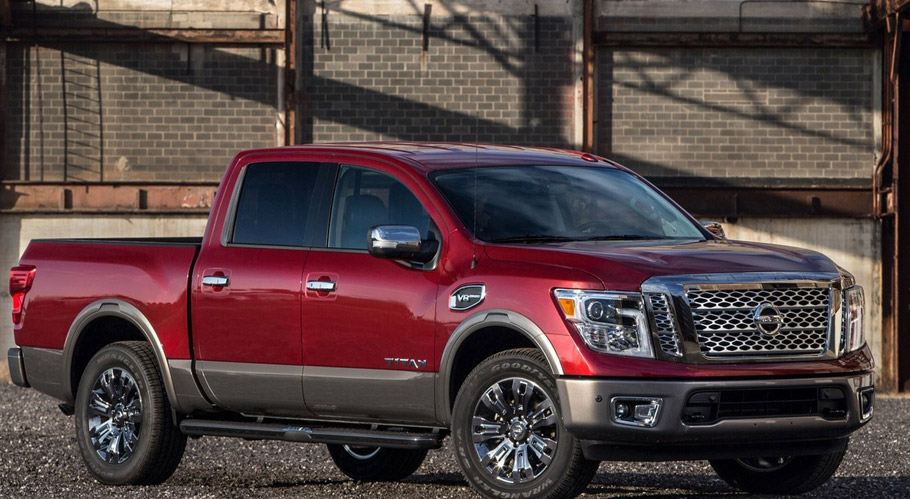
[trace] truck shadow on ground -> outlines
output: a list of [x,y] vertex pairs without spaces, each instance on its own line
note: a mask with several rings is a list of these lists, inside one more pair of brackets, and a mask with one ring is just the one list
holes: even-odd
[[[747,493],[735,490],[718,478],[710,475],[697,475],[621,473],[599,473],[585,491],[586,495],[616,497],[676,498],[680,497],[699,498],[734,497],[751,496]],[[897,476],[895,477],[835,477],[821,487],[799,497],[810,498],[815,497],[828,499],[835,498],[854,499],[858,497],[869,497],[870,491],[875,491],[875,497],[905,498],[910,496],[910,477]]]
[[[734,489],[711,473],[611,472],[599,472],[584,492],[585,496],[623,498],[677,498],[682,497],[697,498],[742,497],[750,495]],[[875,491],[875,497],[896,498],[910,497],[910,476],[872,477],[835,477],[818,489],[801,496],[807,498],[835,498],[854,499],[858,497],[869,497],[869,491]],[[328,486],[342,488],[349,492],[375,493],[374,486],[385,489],[385,484],[358,483],[344,477],[260,481],[262,477],[249,477],[247,486],[260,491],[275,490],[299,489],[303,490]],[[459,489],[470,495],[470,487],[460,472],[431,472],[414,474],[393,487],[403,491],[412,486],[422,491],[427,487],[440,491],[444,489],[459,496]],[[208,476],[202,480],[210,484],[212,477]]]

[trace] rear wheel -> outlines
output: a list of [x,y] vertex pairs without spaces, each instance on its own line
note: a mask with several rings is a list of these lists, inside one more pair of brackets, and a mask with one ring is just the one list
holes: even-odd
[[719,476],[732,486],[751,493],[764,494],[801,494],[816,489],[828,480],[838,468],[846,452],[847,443],[845,440],[842,448],[830,454],[811,456],[783,456],[718,460],[711,460],[710,463]]
[[406,478],[415,472],[423,462],[428,450],[394,449],[345,445],[328,444],[327,448],[336,466],[346,475],[355,480],[367,482],[378,481],[396,481]]
[[156,484],[165,481],[176,469],[184,452],[186,439],[172,421],[170,404],[165,393],[154,352],[148,343],[131,341],[115,343],[104,348],[90,360],[82,376],[76,396],[75,419],[77,442],[88,470],[102,483],[115,485],[134,484]]
[[468,376],[455,401],[452,430],[456,456],[468,482],[484,496],[503,498],[571,498],[582,492],[593,477],[599,463],[584,459],[579,442],[563,427],[555,381],[542,354],[535,349],[516,349],[499,353],[482,362]]

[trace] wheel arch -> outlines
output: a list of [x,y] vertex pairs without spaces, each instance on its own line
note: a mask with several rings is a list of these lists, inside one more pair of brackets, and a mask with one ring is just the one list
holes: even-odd
[[86,306],[76,317],[69,328],[63,348],[64,365],[63,380],[64,394],[70,398],[66,401],[73,404],[81,370],[78,374],[73,370],[79,367],[79,360],[76,356],[80,349],[97,334],[92,326],[107,318],[115,318],[128,324],[139,335],[111,338],[111,341],[100,341],[104,345],[127,339],[140,339],[148,342],[155,354],[167,396],[172,408],[179,409],[174,383],[163,347],[153,326],[143,313],[130,303],[119,299],[100,299]]
[[457,366],[456,362],[466,346],[471,344],[469,340],[479,334],[492,330],[506,330],[518,336],[515,337],[528,342],[524,344],[518,343],[513,348],[531,346],[538,349],[542,352],[555,376],[562,376],[564,372],[557,352],[544,332],[530,319],[523,315],[513,311],[504,309],[491,309],[478,312],[465,319],[455,330],[449,338],[443,351],[440,362],[436,390],[436,410],[438,422],[450,425],[452,414],[452,406],[457,390],[454,384]]

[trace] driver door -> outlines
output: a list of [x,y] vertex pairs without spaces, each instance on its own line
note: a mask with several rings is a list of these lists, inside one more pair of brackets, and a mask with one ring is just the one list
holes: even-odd
[[304,269],[303,330],[304,387],[308,409],[321,417],[418,421],[434,417],[434,347],[435,311],[439,271],[435,265],[425,266],[371,256],[367,251],[367,234],[370,227],[384,224],[416,226],[424,238],[429,237],[435,226],[428,212],[410,189],[389,171],[342,165],[336,183],[325,247],[311,249]]

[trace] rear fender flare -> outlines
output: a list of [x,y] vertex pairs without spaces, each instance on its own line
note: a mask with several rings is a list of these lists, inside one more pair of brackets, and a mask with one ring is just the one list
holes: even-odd
[[177,399],[173,380],[165,354],[157,333],[152,325],[142,312],[129,303],[118,299],[102,299],[94,302],[85,307],[76,317],[71,325],[67,334],[63,349],[64,363],[64,377],[63,384],[66,395],[71,398],[66,402],[73,403],[72,369],[75,349],[87,325],[96,319],[108,316],[118,317],[127,321],[137,328],[151,345],[157,360],[166,392],[172,408],[179,410],[180,406]]

